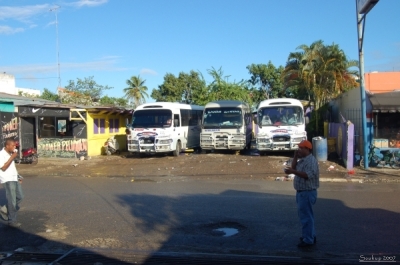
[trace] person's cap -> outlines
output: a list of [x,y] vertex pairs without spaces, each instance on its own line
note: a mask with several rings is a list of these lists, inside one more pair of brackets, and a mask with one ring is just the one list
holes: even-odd
[[298,146],[299,147],[303,147],[307,148],[311,150],[312,149],[312,145],[310,141],[306,140],[303,140],[303,142],[302,140]]

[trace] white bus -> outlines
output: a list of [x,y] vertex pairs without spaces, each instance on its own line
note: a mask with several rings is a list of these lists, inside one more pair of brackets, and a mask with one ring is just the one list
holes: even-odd
[[133,114],[132,122],[127,129],[127,137],[128,151],[134,153],[143,154],[170,153],[177,157],[181,151],[190,148],[200,148],[200,126],[204,107],[200,106],[177,103],[163,102],[156,102],[143,104],[136,108]]
[[250,147],[252,135],[252,115],[250,106],[246,103],[240,101],[228,100],[223,100],[219,101],[208,102],[204,108],[203,120],[201,134],[201,149],[206,150],[224,149],[227,150],[242,150],[248,147]]
[[257,117],[256,121],[257,125],[255,131],[257,149],[261,152],[269,151],[296,150],[300,142],[307,139],[307,134],[305,130],[305,123],[303,106],[300,100],[288,98],[280,98],[276,99],[270,99],[260,102],[257,108]]

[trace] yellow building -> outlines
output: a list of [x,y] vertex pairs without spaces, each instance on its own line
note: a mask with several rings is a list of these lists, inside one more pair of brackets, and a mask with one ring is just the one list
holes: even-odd
[[71,109],[71,120],[82,120],[86,123],[87,143],[87,156],[95,156],[104,154],[104,147],[105,143],[109,137],[114,136],[118,143],[120,151],[126,151],[126,135],[125,131],[126,127],[126,121],[131,119],[132,111],[129,110],[108,107],[89,107],[84,109]]

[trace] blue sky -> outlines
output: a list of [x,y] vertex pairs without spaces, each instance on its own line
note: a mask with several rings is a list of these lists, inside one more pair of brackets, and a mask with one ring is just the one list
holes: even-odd
[[[317,40],[322,40],[326,45],[334,43],[344,50],[349,59],[358,60],[356,13],[356,0],[300,0],[102,0],[49,1],[33,0],[0,0],[0,71],[15,75],[17,87],[40,89],[47,88],[55,92],[58,85],[58,60],[60,64],[61,85],[65,86],[69,80],[92,76],[98,84],[114,87],[105,93],[110,96],[122,97],[127,79],[134,75],[139,75],[146,80],[145,85],[149,88],[148,95],[163,82],[164,74],[171,73],[175,75],[192,70],[200,71],[207,81],[212,81],[206,70],[213,68],[221,68],[232,82],[250,78],[246,66],[270,61],[276,66],[285,65],[288,55],[302,44],[308,45]],[[400,17],[400,0],[381,0],[367,16],[365,27],[364,51],[365,57],[365,71],[400,71]],[[58,21],[58,39],[56,32],[56,13]],[[58,7],[57,13],[49,10]],[[155,101],[150,98],[146,102]]]

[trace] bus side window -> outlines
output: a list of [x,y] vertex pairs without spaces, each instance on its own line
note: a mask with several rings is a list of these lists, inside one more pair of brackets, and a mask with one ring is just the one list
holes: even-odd
[[179,116],[179,114],[174,114],[174,127],[180,127]]

